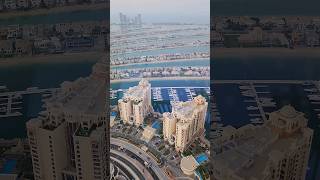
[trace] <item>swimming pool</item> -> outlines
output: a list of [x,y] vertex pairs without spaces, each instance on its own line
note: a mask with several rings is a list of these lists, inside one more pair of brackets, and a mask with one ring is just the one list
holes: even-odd
[[161,122],[157,121],[152,124],[152,128],[157,129],[157,130],[160,129],[160,123]]
[[201,165],[202,164],[209,159],[208,158],[205,154],[201,154],[196,157],[196,161]]
[[17,162],[17,161],[13,159],[10,159],[6,161],[3,167],[0,172],[0,173],[9,174],[13,172],[16,166]]

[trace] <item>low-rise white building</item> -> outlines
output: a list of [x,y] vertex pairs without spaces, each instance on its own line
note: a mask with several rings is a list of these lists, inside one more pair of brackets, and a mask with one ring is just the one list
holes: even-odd
[[192,155],[187,156],[182,158],[180,163],[180,167],[184,174],[185,174],[189,176],[193,175],[196,169],[199,165],[199,164],[196,160]]
[[3,6],[8,10],[13,10],[17,9],[17,7],[16,0],[4,0]]
[[154,136],[156,132],[156,129],[152,128],[151,126],[147,126],[144,130],[142,134],[142,135],[141,139],[146,142],[149,142]]
[[29,6],[29,1],[27,0],[16,0],[16,4],[17,8],[22,9],[28,8]]
[[35,8],[40,7],[41,4],[41,0],[30,0],[31,8]]

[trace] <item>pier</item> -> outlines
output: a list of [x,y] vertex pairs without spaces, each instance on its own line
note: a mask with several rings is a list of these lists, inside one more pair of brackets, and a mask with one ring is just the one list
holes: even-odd
[[26,88],[28,89],[22,91],[2,92],[0,94],[0,118],[11,117],[21,116],[23,114],[17,110],[19,110],[22,108],[18,106],[22,104],[22,96],[25,95],[38,94],[47,95],[45,96],[50,95],[58,90],[58,88],[54,88],[40,89],[36,87],[32,87],[30,88]]
[[212,82],[212,84],[240,84],[244,83],[245,84],[249,83],[260,84],[299,84],[312,83],[317,82],[319,81],[302,80],[211,80]]

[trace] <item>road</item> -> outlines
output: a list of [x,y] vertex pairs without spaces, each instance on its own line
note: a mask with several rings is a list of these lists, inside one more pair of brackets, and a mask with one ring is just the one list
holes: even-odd
[[114,138],[111,138],[110,141],[111,144],[117,145],[125,148],[132,152],[135,152],[137,156],[143,160],[151,163],[151,167],[154,172],[155,172],[159,179],[164,180],[169,179],[162,169],[157,165],[157,162],[144,151],[142,150],[138,147],[130,143],[123,140],[118,139]]
[[111,160],[115,161],[116,162],[126,169],[133,177],[134,179],[139,180],[145,180],[144,176],[140,173],[140,172],[133,164],[129,162],[129,160],[111,151],[110,156],[111,156]]

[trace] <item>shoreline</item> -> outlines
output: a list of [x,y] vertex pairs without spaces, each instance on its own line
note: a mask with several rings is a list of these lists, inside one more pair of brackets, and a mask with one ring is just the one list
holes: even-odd
[[205,60],[208,60],[208,62],[210,61],[210,57],[206,58],[198,58],[186,59],[170,60],[158,61],[150,62],[146,62],[132,63],[117,65],[112,65],[111,64],[110,69],[116,69],[117,67],[130,66],[138,65],[149,64],[157,64],[174,62],[189,61]]
[[[208,47],[209,53],[210,51],[210,45],[201,45],[197,46],[193,45],[188,45],[184,46],[171,47],[163,48],[159,48],[151,49],[143,50],[133,51],[127,52],[117,53],[113,53],[113,55],[110,56],[112,57],[119,56],[128,55],[126,54],[141,53],[153,51],[158,51],[175,49],[184,48],[202,47]],[[112,54],[112,52],[110,53]],[[166,54],[165,52],[164,54]]]
[[159,77],[143,78],[134,78],[126,79],[114,80],[110,80],[110,84],[113,84],[127,82],[134,82],[142,80],[140,79],[145,79],[149,81],[158,80],[168,81],[173,80],[208,80],[208,84],[210,84],[210,77],[189,77],[185,76],[187,77]]
[[45,15],[53,13],[57,13],[68,12],[86,10],[95,10],[107,8],[107,4],[106,6],[103,6],[104,3],[99,3],[97,4],[92,4],[72,5],[55,7],[47,9],[46,8],[36,9],[31,9],[27,11],[22,11],[24,10],[18,11],[0,12],[0,20],[8,19],[13,18],[23,17],[28,16]]
[[[298,48],[294,49],[280,48],[215,48],[215,50],[212,50],[213,61],[215,57],[216,58],[230,58],[235,57],[252,59],[256,57],[268,57],[272,58],[276,57],[280,58],[282,57],[305,58],[305,57],[312,58],[320,58],[320,47],[318,48]],[[48,63],[77,62],[95,62],[102,57],[106,55],[101,52],[85,52],[83,53],[69,53],[32,56],[19,56],[7,58],[0,58],[0,67],[7,66],[23,65],[42,64]],[[172,60],[149,62],[133,63],[129,64],[115,65],[110,65],[110,70],[125,66],[131,66],[143,64],[155,64],[186,61],[193,61],[200,60],[208,58],[197,58],[193,59],[186,59]],[[209,61],[212,59],[208,57]]]
[[220,58],[239,57],[243,58],[262,57],[260,56],[267,57],[297,57],[319,57],[320,59],[320,47],[315,47],[309,48],[305,47],[301,47],[301,48],[290,49],[286,48],[213,48],[211,51],[213,59],[214,58]]
[[30,56],[6,58],[0,58],[0,67],[16,66],[25,65],[44,64],[57,63],[88,62],[96,62],[105,55],[104,53],[92,52],[87,52],[83,53],[68,53],[60,54],[48,55],[34,56]]

